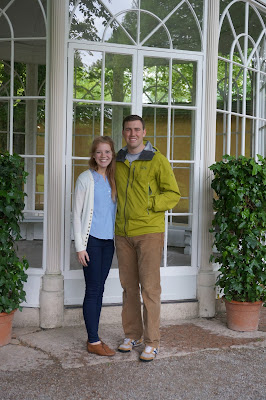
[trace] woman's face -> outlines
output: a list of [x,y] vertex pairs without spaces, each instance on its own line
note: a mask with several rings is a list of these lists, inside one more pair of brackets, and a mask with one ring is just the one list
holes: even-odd
[[107,143],[99,143],[99,144],[96,149],[94,156],[94,158],[98,166],[98,167],[106,169],[105,168],[111,163],[112,159],[112,151],[110,145]]

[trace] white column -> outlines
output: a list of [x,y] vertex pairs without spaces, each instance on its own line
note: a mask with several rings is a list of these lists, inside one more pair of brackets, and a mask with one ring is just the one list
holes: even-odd
[[62,326],[64,313],[63,276],[61,272],[62,262],[62,251],[64,239],[63,221],[64,197],[64,164],[65,142],[65,121],[66,117],[65,104],[66,95],[65,90],[66,77],[65,64],[65,8],[68,3],[64,0],[54,0],[49,2],[48,20],[48,24],[49,78],[48,102],[49,106],[48,119],[48,149],[47,160],[48,164],[47,185],[48,190],[47,197],[47,227],[46,234],[47,238],[46,255],[46,271],[43,277],[40,299],[40,326],[44,328],[52,328]]
[[212,250],[212,236],[209,232],[213,216],[212,203],[213,193],[211,187],[212,174],[208,167],[215,162],[216,121],[216,106],[218,50],[219,30],[219,0],[208,0],[207,27],[206,55],[205,95],[205,125],[203,129],[205,134],[204,141],[202,183],[201,224],[201,258],[200,269],[198,279],[199,317],[212,317],[215,313],[215,292],[214,288],[215,280],[215,274],[213,270],[212,265],[209,260]]

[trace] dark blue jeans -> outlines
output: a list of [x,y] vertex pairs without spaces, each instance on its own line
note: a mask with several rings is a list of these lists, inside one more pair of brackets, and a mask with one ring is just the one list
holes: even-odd
[[90,235],[87,246],[87,250],[90,260],[87,267],[83,267],[85,282],[85,295],[83,305],[83,314],[88,335],[88,341],[91,343],[99,341],[98,330],[100,316],[105,282],[109,273],[111,267],[114,251],[114,240],[105,240],[96,238]]

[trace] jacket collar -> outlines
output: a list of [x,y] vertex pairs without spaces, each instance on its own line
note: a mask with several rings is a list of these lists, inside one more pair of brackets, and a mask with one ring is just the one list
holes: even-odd
[[[158,151],[157,149],[153,147],[151,143],[148,140],[145,144],[145,147],[141,153],[137,161],[149,161],[153,158],[156,151]],[[120,150],[117,154],[116,161],[123,162],[125,162],[126,158],[126,154],[128,153],[127,146],[126,146]]]

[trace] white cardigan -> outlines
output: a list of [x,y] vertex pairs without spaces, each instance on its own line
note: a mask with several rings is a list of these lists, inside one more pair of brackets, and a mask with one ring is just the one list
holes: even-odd
[[87,170],[80,174],[77,180],[75,188],[74,202],[73,213],[73,224],[74,236],[76,252],[86,250],[90,230],[92,221],[93,214],[94,200],[94,181],[93,176],[90,170]]

